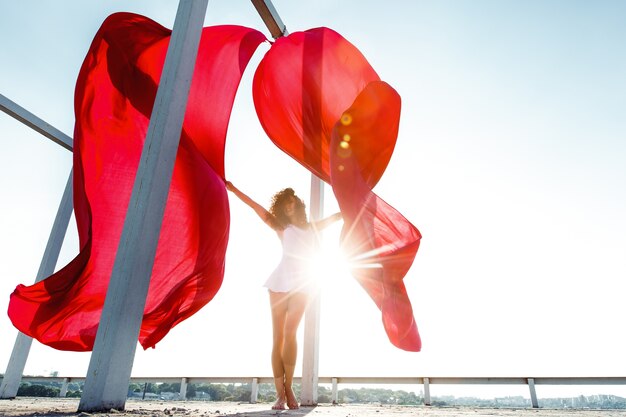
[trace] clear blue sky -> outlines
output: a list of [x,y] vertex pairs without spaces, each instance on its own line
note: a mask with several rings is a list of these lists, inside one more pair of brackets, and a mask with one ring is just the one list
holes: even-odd
[[[330,1],[300,2],[277,0],[273,2],[290,32],[326,25],[336,30],[360,48],[380,75],[401,93],[403,105],[398,143],[389,167],[375,191],[412,221],[424,235],[416,261],[405,279],[425,346],[420,354],[400,352],[387,342],[376,308],[349,277],[336,277],[326,287],[323,298],[320,375],[419,375],[622,376],[626,374],[623,299],[626,270],[626,116],[626,3],[621,1]],[[269,375],[270,325],[266,294],[261,286],[279,257],[280,243],[247,207],[231,199],[232,225],[225,284],[213,303],[175,329],[154,350],[137,352],[134,375]],[[116,11],[137,11],[171,28],[178,2],[168,1],[26,1],[3,1],[0,7],[0,92],[71,136],[73,128],[73,92],[75,80],[86,51],[103,18]],[[9,295],[17,284],[33,282],[71,164],[71,154],[0,113],[0,370],[5,370],[16,333],[5,313]],[[250,77],[267,47],[262,45],[250,65],[240,88],[231,121],[226,159],[227,177],[261,203],[267,203],[273,191],[290,185],[307,198],[310,175],[271,145],[259,125],[251,103]],[[35,343],[25,372],[40,375],[56,370],[65,375],[84,376],[89,355],[58,352]],[[267,32],[250,1],[210,0],[205,24],[241,24]],[[77,254],[76,230],[71,225],[59,268]],[[327,213],[334,210],[333,194],[327,189]],[[258,154],[272,162],[261,165]],[[329,231],[330,242],[338,230]]]

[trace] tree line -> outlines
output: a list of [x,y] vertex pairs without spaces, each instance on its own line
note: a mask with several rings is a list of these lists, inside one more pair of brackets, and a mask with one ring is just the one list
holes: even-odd
[[[338,403],[373,403],[407,405],[417,405],[422,404],[422,398],[411,392],[377,388],[367,388],[353,389],[348,388],[338,390]],[[250,400],[251,394],[251,383],[236,384],[202,383],[200,384],[187,384],[186,399],[194,399],[216,401],[225,401],[246,402]],[[129,396],[140,397],[150,393],[149,397],[154,397],[168,399],[180,393],[180,383],[130,383],[128,391]],[[40,382],[34,383],[22,382],[16,395],[34,397],[58,397],[62,385],[58,382]],[[273,402],[277,399],[273,384],[259,384],[257,402]],[[332,403],[332,390],[324,386],[318,386],[318,403]],[[81,397],[83,383],[68,383],[67,397]],[[300,385],[296,384],[293,389],[299,397]],[[165,398],[164,394],[170,397]]]

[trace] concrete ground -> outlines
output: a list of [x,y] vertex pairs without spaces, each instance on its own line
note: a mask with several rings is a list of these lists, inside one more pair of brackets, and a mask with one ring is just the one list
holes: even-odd
[[99,417],[196,417],[266,417],[275,416],[294,417],[298,416],[317,417],[381,417],[385,416],[400,417],[406,416],[481,417],[607,417],[626,416],[626,410],[578,410],[487,408],[461,407],[390,406],[384,405],[322,405],[315,407],[303,407],[297,410],[271,411],[271,404],[260,403],[254,404],[223,402],[183,401],[146,401],[131,399],[127,401],[125,411],[113,411],[102,413],[77,413],[79,399],[65,398],[42,398],[20,397],[13,400],[0,400],[0,417],[61,417],[65,416],[88,417],[92,415]]

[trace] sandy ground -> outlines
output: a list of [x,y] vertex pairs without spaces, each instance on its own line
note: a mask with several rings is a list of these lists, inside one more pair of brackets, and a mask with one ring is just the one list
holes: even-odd
[[129,399],[126,404],[126,410],[91,414],[77,411],[79,399],[43,398],[20,397],[13,400],[0,400],[0,416],[5,417],[56,417],[65,416],[88,417],[92,415],[99,417],[183,417],[187,416],[214,417],[261,417],[278,416],[343,417],[422,416],[426,417],[437,416],[450,417],[454,416],[491,417],[495,416],[516,417],[607,417],[626,416],[626,410],[579,410],[484,408],[458,407],[425,407],[366,405],[323,405],[315,407],[303,407],[297,410],[274,411],[270,409],[271,404],[241,404],[226,402],[172,401],[146,401]]

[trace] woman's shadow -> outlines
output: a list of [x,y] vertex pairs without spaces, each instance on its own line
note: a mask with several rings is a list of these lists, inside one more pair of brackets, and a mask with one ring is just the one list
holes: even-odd
[[297,409],[293,410],[289,409],[283,410],[274,410],[270,409],[257,411],[246,411],[220,415],[224,417],[253,417],[288,416],[305,416],[313,411],[318,407],[314,406],[309,407],[301,407]]

